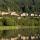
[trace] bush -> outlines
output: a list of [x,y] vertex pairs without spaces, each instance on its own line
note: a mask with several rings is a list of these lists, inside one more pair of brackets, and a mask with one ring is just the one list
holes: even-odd
[[16,25],[16,21],[15,18],[9,17],[3,17],[3,18],[2,22],[4,26],[15,26]]
[[2,20],[1,18],[0,20],[0,26],[2,26],[3,25]]
[[18,23],[18,25],[25,26],[40,26],[40,19],[39,18],[29,17],[24,17],[26,18],[22,17],[21,19],[17,21]]

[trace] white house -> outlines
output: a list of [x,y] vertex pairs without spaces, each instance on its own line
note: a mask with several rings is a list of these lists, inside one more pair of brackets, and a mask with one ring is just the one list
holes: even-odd
[[16,16],[20,16],[15,12],[11,12],[12,17],[13,15]]
[[32,16],[34,16],[33,12],[31,15]]
[[8,15],[10,13],[6,12],[2,12],[2,15]]
[[31,36],[31,38],[32,40],[35,39],[35,36]]
[[26,16],[26,14],[24,13],[22,13],[21,16]]

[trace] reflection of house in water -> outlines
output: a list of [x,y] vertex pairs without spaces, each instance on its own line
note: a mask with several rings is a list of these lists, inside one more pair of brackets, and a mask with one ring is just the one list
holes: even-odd
[[[14,37],[10,38],[1,38],[1,40],[31,40],[29,39],[29,36],[25,37],[26,36],[19,36],[21,37],[16,37],[12,38]],[[39,36],[34,37],[36,36],[32,36],[30,37],[31,39],[32,40],[40,40],[40,38],[38,38]]]

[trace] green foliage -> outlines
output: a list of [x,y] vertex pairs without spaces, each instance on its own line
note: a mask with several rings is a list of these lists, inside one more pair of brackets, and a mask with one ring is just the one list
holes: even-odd
[[[0,19],[0,26],[3,26],[4,21],[6,24],[6,26],[18,26],[16,25],[25,26],[40,26],[40,18],[39,20],[40,16],[39,18],[31,17],[21,17],[20,21],[19,19],[16,18],[18,17],[2,17],[4,18]],[[5,26],[5,25],[4,24],[4,26]]]
[[2,26],[3,25],[2,20],[1,18],[0,20],[0,26]]
[[25,26],[40,26],[39,24],[40,24],[39,20],[40,22],[40,19],[39,18],[29,17],[24,17],[26,18],[22,17],[19,21],[18,19],[18,25]]
[[0,19],[0,26],[13,26],[17,25],[16,19],[18,18],[14,17],[5,17],[4,15],[4,17]]
[[[32,0],[28,1],[30,0],[21,0],[23,1],[19,0],[2,0],[4,1],[0,0],[0,10],[4,11],[8,11],[8,9],[9,7],[11,11],[15,10],[17,13],[17,11],[21,11],[20,6],[19,6],[22,1],[24,3],[26,12],[28,12],[29,10],[30,13],[29,7],[31,6],[32,8],[32,12],[34,10],[35,12],[35,8],[37,11],[40,7],[40,0],[35,0],[35,5],[32,5]],[[34,9],[33,10],[33,8],[34,8]],[[27,11],[27,10],[28,10],[28,11]]]

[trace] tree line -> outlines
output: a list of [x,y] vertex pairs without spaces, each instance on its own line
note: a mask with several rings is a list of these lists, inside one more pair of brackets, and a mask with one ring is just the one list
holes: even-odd
[[9,7],[11,11],[16,10],[14,11],[21,12],[19,11],[24,12],[30,12],[28,13],[36,11],[38,11],[36,12],[40,11],[40,0],[29,0],[31,1],[27,0],[2,0],[0,6],[0,10],[4,11],[8,11],[8,9]]

